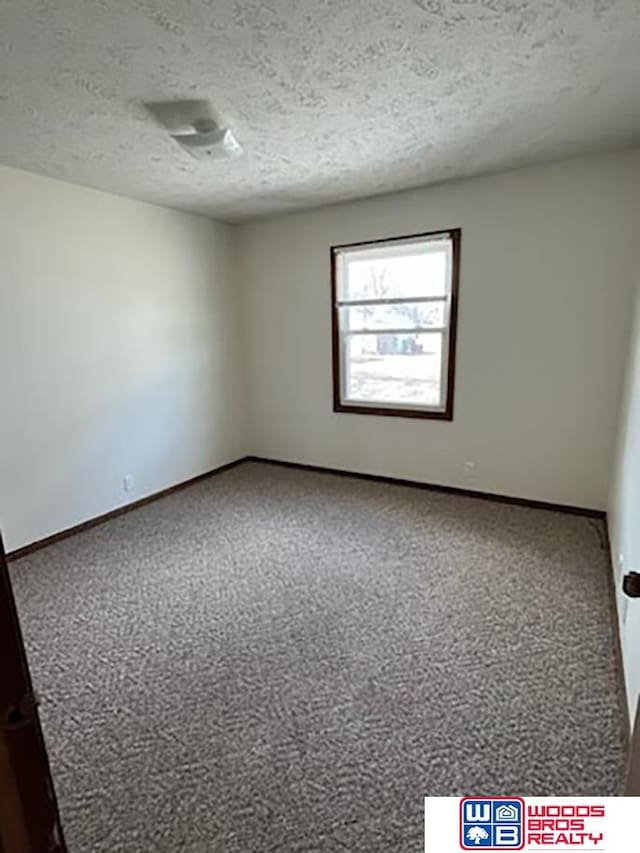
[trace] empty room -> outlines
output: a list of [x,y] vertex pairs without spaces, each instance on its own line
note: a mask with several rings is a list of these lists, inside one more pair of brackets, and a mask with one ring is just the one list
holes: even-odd
[[635,0],[270,0],[0,1],[0,853],[442,853],[477,849],[634,850],[634,797],[640,794],[640,337],[640,4]]

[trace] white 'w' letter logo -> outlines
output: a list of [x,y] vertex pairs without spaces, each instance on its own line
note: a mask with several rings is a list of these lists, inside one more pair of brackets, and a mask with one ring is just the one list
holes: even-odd
[[489,804],[467,803],[465,805],[465,822],[489,822],[491,815],[491,808]]

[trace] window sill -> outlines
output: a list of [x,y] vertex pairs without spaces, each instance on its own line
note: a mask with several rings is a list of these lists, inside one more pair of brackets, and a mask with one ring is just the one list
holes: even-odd
[[357,414],[418,419],[426,419],[446,421],[453,421],[453,412],[451,407],[445,410],[439,411],[412,409],[395,408],[371,405],[359,405],[344,403],[338,401],[334,401],[333,411],[337,413]]

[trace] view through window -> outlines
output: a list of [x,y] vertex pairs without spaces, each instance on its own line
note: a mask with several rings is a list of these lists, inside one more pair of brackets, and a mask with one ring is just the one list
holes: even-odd
[[452,419],[456,309],[460,231],[456,230],[332,248],[333,293],[334,401],[336,411],[357,412]]

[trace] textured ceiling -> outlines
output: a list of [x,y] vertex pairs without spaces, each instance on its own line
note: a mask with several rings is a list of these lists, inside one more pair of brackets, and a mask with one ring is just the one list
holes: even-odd
[[[217,0],[0,0],[0,162],[129,196],[232,220],[413,186],[640,141],[640,0]],[[232,129],[245,151],[241,159],[195,162],[140,107],[141,102],[175,99],[209,99],[220,119]]]

